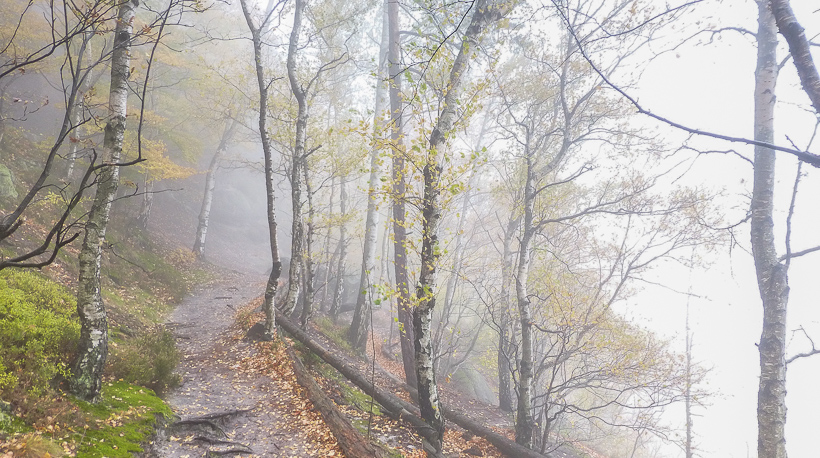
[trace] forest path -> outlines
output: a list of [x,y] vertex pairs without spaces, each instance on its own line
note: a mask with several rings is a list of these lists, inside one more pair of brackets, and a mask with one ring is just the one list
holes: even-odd
[[304,400],[294,395],[287,382],[262,375],[255,371],[242,370],[242,361],[254,356],[256,349],[251,343],[237,338],[231,329],[237,309],[261,293],[264,287],[262,283],[255,284],[248,275],[236,273],[224,276],[217,283],[200,286],[176,308],[169,318],[167,326],[174,331],[182,357],[177,369],[182,379],[181,385],[167,396],[167,402],[182,420],[229,412],[234,414],[212,421],[226,433],[222,443],[198,439],[209,426],[203,423],[200,429],[181,430],[172,428],[154,442],[150,456],[179,458],[221,455],[230,450],[236,451],[228,456],[258,456],[262,457],[297,456],[321,456],[308,428],[292,420],[291,412],[304,410]]

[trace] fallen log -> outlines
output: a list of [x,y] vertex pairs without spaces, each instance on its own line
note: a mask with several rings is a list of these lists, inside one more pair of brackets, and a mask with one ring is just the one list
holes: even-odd
[[[392,417],[406,421],[418,431],[420,435],[427,440],[425,451],[430,452],[428,447],[435,439],[435,431],[421,419],[417,407],[390,393],[377,387],[357,370],[325,349],[313,340],[299,327],[279,312],[276,317],[277,323],[293,337],[326,362],[332,366],[353,383],[379,403]],[[489,428],[478,423],[452,410],[442,406],[446,418],[454,423],[478,436],[485,438],[501,452],[509,457],[536,458],[543,458],[551,456],[541,454],[534,450],[526,448]],[[411,392],[411,396],[418,396]]]
[[310,400],[321,415],[336,439],[338,444],[347,457],[367,457],[384,458],[385,454],[381,449],[368,442],[351,423],[319,386],[292,349],[288,348],[287,352],[292,361],[295,374],[298,382],[305,389]]
[[276,313],[276,322],[295,339],[301,343],[311,351],[333,367],[358,387],[366,394],[370,396],[384,408],[392,418],[404,421],[411,425],[419,434],[424,439],[423,446],[428,455],[443,458],[443,454],[435,451],[441,447],[434,447],[437,435],[434,429],[429,426],[420,416],[417,408],[407,403],[391,393],[377,387],[358,371],[311,339],[301,328],[283,314]]

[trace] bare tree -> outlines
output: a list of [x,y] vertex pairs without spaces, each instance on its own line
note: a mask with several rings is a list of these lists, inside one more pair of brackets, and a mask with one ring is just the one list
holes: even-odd
[[263,148],[266,190],[267,216],[272,265],[265,291],[263,308],[265,313],[265,337],[271,340],[274,336],[276,323],[275,319],[276,309],[275,300],[282,267],[279,250],[275,209],[275,199],[273,153],[271,142],[267,128],[269,79],[265,74],[263,63],[262,34],[268,31],[273,15],[277,9],[273,3],[257,27],[250,8],[245,0],[240,0],[246,22],[251,33],[254,52],[254,64],[259,94],[258,126]]
[[[758,457],[763,458],[786,458],[785,424],[786,420],[786,364],[785,360],[786,342],[786,313],[789,291],[786,265],[779,260],[775,244],[773,213],[774,203],[775,153],[769,148],[755,145],[754,174],[751,208],[751,242],[759,290],[763,305],[763,325],[759,348],[761,370],[758,397]],[[757,61],[754,96],[754,137],[758,142],[774,143],[774,123],[775,91],[779,67],[776,56],[777,34],[775,20],[768,1],[758,0]]]

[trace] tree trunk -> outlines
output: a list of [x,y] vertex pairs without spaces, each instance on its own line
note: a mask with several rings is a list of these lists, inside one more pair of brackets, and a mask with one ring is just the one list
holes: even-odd
[[346,207],[347,202],[346,177],[340,177],[340,205],[339,244],[339,255],[337,269],[337,281],[333,301],[330,312],[332,320],[336,323],[341,307],[344,293],[347,249],[346,224],[345,218],[347,210]]
[[815,110],[816,114],[820,115],[820,75],[814,62],[811,51],[811,44],[807,38],[804,29],[797,20],[788,0],[770,0],[770,6],[780,32],[787,41],[791,55],[804,91],[808,96]]
[[499,379],[499,408],[504,411],[513,412],[512,389],[512,361],[509,356],[512,349],[511,340],[511,317],[509,311],[513,309],[511,298],[511,288],[513,277],[512,273],[515,254],[512,250],[512,243],[521,221],[521,217],[511,216],[504,234],[503,251],[502,278],[501,298],[502,308],[498,317],[499,337],[497,362]]
[[352,424],[336,405],[324,392],[290,347],[288,353],[292,361],[295,374],[298,382],[305,390],[315,409],[319,411],[327,425],[333,434],[345,455],[349,457],[371,457],[380,458],[386,456],[382,449],[368,442]]
[[[66,182],[71,182],[73,178],[77,155],[80,148],[80,126],[83,122],[83,115],[85,104],[84,96],[93,86],[94,77],[92,72],[93,60],[92,54],[88,48],[91,39],[95,34],[90,31],[83,32],[83,37],[78,54],[78,65],[82,65],[83,55],[88,65],[84,79],[78,87],[75,102],[72,108],[72,117],[73,139],[69,139],[70,144],[67,159],[67,163],[65,179]],[[0,143],[2,140],[2,133],[0,133]]]
[[137,218],[137,226],[143,230],[147,230],[150,219],[150,215],[153,203],[153,196],[154,182],[150,176],[150,172],[145,172],[144,179],[144,183],[141,203],[139,212]]
[[[785,436],[786,410],[786,367],[785,356],[786,334],[786,313],[789,291],[786,266],[779,261],[775,245],[773,216],[775,167],[775,154],[773,150],[760,146],[755,146],[754,179],[751,208],[751,241],[758,285],[763,306],[763,324],[759,347],[761,369],[758,398],[758,458],[783,458],[787,457]],[[759,18],[759,28],[756,36],[758,48],[754,98],[754,140],[770,143],[774,142],[774,122],[775,92],[778,70],[776,57],[777,39],[775,22],[768,0],[758,0]]]
[[[324,311],[328,309],[328,298],[331,273],[331,267],[334,263],[338,252],[338,244],[337,246],[332,254],[330,253],[331,239],[331,229],[328,224],[325,240],[325,246],[323,251],[325,255],[325,272],[323,284],[323,291],[320,310]],[[332,216],[334,205],[335,196],[334,192],[336,176],[331,176],[331,191],[328,206],[328,216]]]
[[[77,96],[77,100],[73,108],[73,113],[71,114],[72,126],[75,129],[73,135],[69,139],[69,151],[66,159],[67,161],[66,173],[65,178],[66,182],[71,182],[74,172],[75,164],[80,142],[80,125],[82,121],[83,107],[83,92],[78,92]],[[0,141],[2,141],[2,129],[0,129]]]
[[401,74],[404,70],[401,65],[400,30],[398,11],[398,0],[387,0],[389,39],[388,52],[389,92],[391,120],[392,174],[392,207],[393,225],[395,282],[397,293],[397,311],[399,323],[403,365],[406,381],[411,387],[416,387],[414,339],[409,280],[407,269],[406,211],[405,204],[406,195],[405,160],[404,155],[401,82]]
[[302,305],[300,319],[300,324],[305,329],[313,314],[314,308],[314,298],[315,294],[314,287],[315,270],[313,258],[313,243],[315,227],[315,208],[313,202],[313,191],[310,183],[308,166],[305,159],[302,170],[304,178],[308,203],[308,215],[306,227],[305,241],[306,245],[305,249],[306,254],[303,258],[303,284]]
[[227,145],[233,135],[238,122],[234,119],[227,122],[218,146],[210,162],[206,176],[204,193],[198,223],[193,250],[197,257],[202,258],[205,249],[207,232],[209,225],[209,219],[215,185],[216,173],[222,157],[227,149]]
[[282,308],[282,312],[289,315],[295,309],[299,295],[301,271],[303,252],[304,230],[302,216],[302,182],[301,169],[305,152],[307,121],[308,113],[307,109],[306,92],[298,81],[296,73],[296,65],[295,61],[301,27],[301,22],[305,5],[303,0],[296,0],[295,4],[293,28],[290,36],[287,59],[287,72],[290,86],[298,105],[294,146],[292,158],[291,176],[292,226],[291,259],[289,271],[289,278],[288,293]]
[[[429,441],[433,438],[435,433],[426,422],[419,417],[418,408],[388,391],[375,386],[370,379],[346,362],[321,346],[293,322],[283,315],[277,315],[277,323],[296,340],[301,343],[317,356],[337,370],[346,378],[381,405],[391,417],[402,420],[410,424],[421,436]],[[442,407],[447,418],[470,432],[485,438],[506,455],[525,458],[542,458],[546,456],[520,446],[511,440],[476,421],[449,409]],[[411,398],[416,393],[409,385]],[[434,450],[426,450],[434,456],[438,456]]]
[[120,159],[126,124],[128,85],[128,78],[130,74],[130,52],[133,20],[138,2],[134,0],[121,3],[118,11],[111,64],[111,79],[109,101],[109,118],[105,128],[103,161],[107,164],[100,169],[95,197],[86,225],[84,240],[79,256],[79,277],[77,307],[81,325],[81,334],[70,384],[71,391],[81,399],[96,402],[100,395],[103,371],[108,351],[108,339],[107,316],[100,292],[100,268],[102,251],[112,203],[118,187],[119,168],[116,164]]
[[419,284],[416,291],[418,303],[412,314],[415,334],[415,365],[418,382],[419,404],[422,417],[438,434],[438,442],[433,444],[440,451],[444,432],[444,420],[439,403],[433,360],[431,321],[436,302],[437,263],[440,253],[438,245],[438,235],[442,209],[440,179],[442,164],[446,163],[446,139],[452,132],[457,115],[456,110],[470,60],[479,43],[479,37],[487,27],[502,16],[502,11],[485,0],[479,0],[474,6],[474,12],[450,71],[448,89],[444,98],[442,110],[430,135],[427,161],[423,169],[424,185],[422,204],[422,242]]
[[282,267],[279,253],[275,207],[274,173],[271,142],[266,127],[266,123],[269,83],[265,80],[264,69],[262,63],[262,31],[266,30],[270,15],[266,16],[266,20],[258,27],[254,23],[246,0],[240,0],[241,5],[246,22],[251,32],[254,51],[254,62],[259,93],[258,125],[263,149],[266,190],[266,205],[272,266],[265,290],[263,307],[265,315],[265,339],[273,339],[275,332],[275,321],[276,309],[275,300]]
[[370,175],[368,185],[368,198],[361,272],[356,304],[350,327],[348,331],[348,340],[353,348],[365,351],[369,324],[369,316],[374,298],[376,263],[377,234],[379,222],[378,199],[377,192],[380,185],[381,169],[379,154],[381,150],[383,122],[384,88],[384,83],[388,43],[388,28],[386,6],[383,16],[382,35],[379,56],[379,64],[377,72],[374,123],[374,139],[370,153]]
[[519,370],[517,411],[516,418],[516,442],[528,448],[532,447],[535,428],[532,410],[533,361],[532,316],[527,287],[530,262],[530,243],[534,234],[533,217],[535,195],[532,151],[527,148],[526,165],[526,174],[524,192],[524,217],[521,241],[519,245],[519,257],[515,280],[516,295],[521,331],[521,358],[518,365]]

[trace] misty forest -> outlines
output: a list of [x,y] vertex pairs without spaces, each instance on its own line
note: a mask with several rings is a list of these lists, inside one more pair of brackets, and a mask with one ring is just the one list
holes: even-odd
[[808,196],[817,192],[820,149],[813,144],[820,120],[820,10],[809,2],[774,0],[664,2],[652,0],[266,0],[0,0],[0,457],[261,456],[650,458],[814,456],[820,399],[811,384],[818,374],[820,327],[811,264],[820,249],[820,222]]

